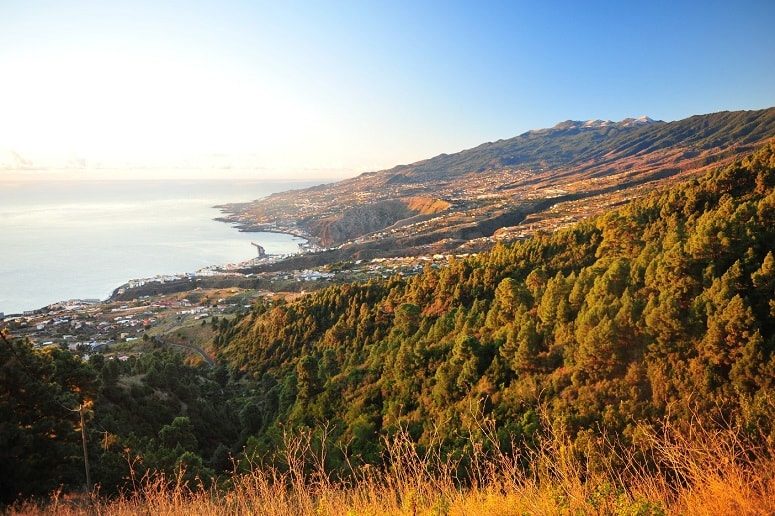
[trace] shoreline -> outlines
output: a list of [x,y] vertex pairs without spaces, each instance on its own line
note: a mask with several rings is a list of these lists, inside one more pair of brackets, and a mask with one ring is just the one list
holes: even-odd
[[[40,312],[57,305],[84,304],[96,304],[109,302],[123,293],[118,292],[123,289],[134,289],[133,284],[154,284],[177,283],[187,281],[194,285],[197,278],[202,278],[216,276],[246,276],[238,270],[255,264],[258,256],[244,261],[211,264],[203,266],[192,272],[181,272],[155,275],[141,278],[130,278],[110,290],[109,294],[103,298],[88,297],[63,299],[30,309],[10,312],[0,311],[0,321],[6,318],[17,317]],[[281,260],[294,255],[310,253],[310,251],[301,246],[309,244],[309,239],[304,236],[295,232],[283,231],[276,229],[244,229],[231,224],[231,228],[243,233],[268,233],[284,235],[305,240],[298,244],[298,248],[304,250],[296,253],[284,254],[280,253],[267,255],[263,260]],[[232,222],[219,218],[213,218],[214,221],[228,223]]]
[[238,203],[231,203],[212,206],[212,208],[220,210],[221,216],[213,218],[213,220],[229,224],[240,232],[246,233],[257,232],[264,232],[284,234],[288,234],[305,240],[305,244],[310,244],[317,247],[318,242],[314,237],[299,227],[296,221],[293,222],[294,226],[278,226],[276,222],[264,223],[259,223],[246,220],[242,215],[241,207],[247,206],[254,202],[267,199],[276,194],[272,194],[268,196],[254,201]]
[[212,220],[223,223],[229,224],[232,228],[237,230],[242,233],[252,233],[257,232],[283,234],[303,239],[306,243],[310,243],[313,238],[305,232],[299,229],[285,228],[277,228],[274,226],[268,227],[230,219],[225,217],[217,217],[212,219]]
[[[279,250],[260,258],[256,256],[238,261],[216,260],[189,268],[184,266],[173,273],[170,267],[164,272],[149,271],[148,275],[125,276],[117,282],[110,281],[111,287],[106,287],[102,294],[97,293],[97,289],[93,289],[89,292],[71,297],[62,291],[56,300],[49,301],[45,300],[33,307],[22,306],[11,311],[1,310],[2,318],[18,316],[46,311],[52,306],[83,303],[100,303],[111,302],[122,290],[133,290],[135,285],[157,285],[163,288],[172,283],[190,283],[193,289],[199,280],[215,276],[230,277],[235,281],[238,277],[247,278],[251,276],[244,270],[257,266],[274,264],[295,256],[313,254],[321,250],[316,239],[296,224],[296,220],[286,224],[274,222],[258,223],[247,220],[241,214],[240,208],[252,204],[255,200],[244,202],[230,202],[208,205],[209,210],[218,210],[218,216],[213,216],[212,211],[207,218],[214,222],[227,224],[241,234],[262,233],[288,236],[294,250]],[[292,188],[263,195],[257,199],[265,199],[299,188]],[[266,246],[260,235],[256,235],[255,243]],[[79,290],[77,284],[73,290]],[[36,297],[45,298],[44,294]],[[42,291],[37,294],[46,293]]]

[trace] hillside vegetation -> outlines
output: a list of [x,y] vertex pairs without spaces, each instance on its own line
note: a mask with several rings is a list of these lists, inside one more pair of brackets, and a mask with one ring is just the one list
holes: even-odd
[[[218,366],[192,365],[176,354],[160,350],[122,362],[94,357],[87,364],[55,348],[37,349],[9,338],[0,348],[0,501],[16,512],[184,513],[341,514],[345,513],[444,514],[599,513],[603,514],[726,513],[772,513],[775,491],[773,382],[775,375],[775,142],[745,158],[561,231],[543,234],[410,277],[328,287],[290,302],[260,303],[235,320],[211,320]],[[72,409],[86,404],[88,448],[99,496],[93,500],[69,496],[23,501],[62,487],[69,494],[83,485],[79,415]]]
[[775,147],[770,144],[752,156],[693,181],[646,198],[569,229],[494,250],[412,278],[330,287],[287,305],[261,306],[219,336],[221,358],[260,381],[263,387],[253,399],[263,422],[255,432],[257,445],[271,449],[282,428],[333,423],[333,440],[351,450],[350,460],[378,463],[382,453],[377,436],[390,436],[404,427],[421,446],[439,438],[450,455],[464,451],[472,442],[459,431],[470,424],[472,410],[492,419],[498,428],[499,446],[506,448],[531,441],[542,408],[552,427],[583,441],[602,430],[634,441],[638,422],[667,417],[687,423],[694,412],[711,425],[718,414],[772,438],[775,329]]

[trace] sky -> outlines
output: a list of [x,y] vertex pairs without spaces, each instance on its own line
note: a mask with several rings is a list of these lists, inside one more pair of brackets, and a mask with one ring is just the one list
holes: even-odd
[[[775,106],[775,5],[774,1],[526,2],[386,2],[136,1],[0,0],[0,168],[2,178],[64,177],[69,178],[210,178],[299,179],[344,177],[459,150],[570,119],[621,119],[645,114],[662,121],[722,110],[755,109]],[[67,170],[9,170],[44,167]]]

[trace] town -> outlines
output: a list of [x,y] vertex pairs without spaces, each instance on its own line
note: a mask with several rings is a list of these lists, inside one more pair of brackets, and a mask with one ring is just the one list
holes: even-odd
[[335,282],[347,283],[394,276],[409,276],[421,273],[427,267],[440,268],[451,259],[461,259],[471,255],[436,255],[346,261],[310,269],[254,273],[241,271],[247,266],[281,260],[283,256],[268,256],[237,264],[207,267],[196,272],[131,280],[116,289],[108,300],[67,300],[19,314],[0,315],[0,321],[12,336],[28,340],[36,349],[54,345],[88,360],[96,353],[104,355],[106,359],[125,360],[161,347],[169,347],[190,356],[195,361],[211,362],[214,357],[211,345],[221,320],[227,320],[248,312],[256,301],[290,300]]

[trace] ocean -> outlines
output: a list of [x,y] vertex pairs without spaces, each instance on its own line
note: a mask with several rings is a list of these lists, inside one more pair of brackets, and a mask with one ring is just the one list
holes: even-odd
[[105,299],[117,287],[130,279],[150,277],[157,275],[193,272],[203,267],[244,261],[257,255],[251,242],[262,244],[268,253],[281,254],[296,252],[302,239],[279,233],[241,233],[229,224],[212,220],[221,214],[213,205],[254,200],[276,192],[309,186],[314,183],[290,183],[247,181],[118,181],[0,182],[0,311],[6,315],[39,308],[55,302],[70,299]]

